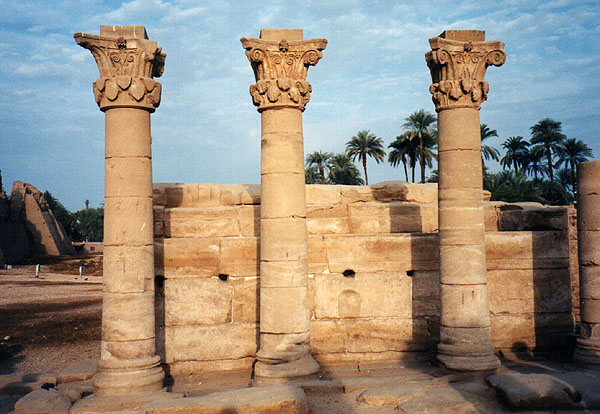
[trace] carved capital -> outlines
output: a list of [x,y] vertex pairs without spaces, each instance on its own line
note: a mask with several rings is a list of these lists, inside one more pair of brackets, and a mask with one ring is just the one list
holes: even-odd
[[[489,89],[489,85],[484,79],[488,65],[501,66],[506,61],[506,54],[503,49],[505,43],[498,41],[470,41],[466,35],[461,36],[461,31],[453,31],[454,38],[448,38],[438,37],[429,39],[432,50],[426,53],[425,57],[431,73],[432,83],[430,90],[437,112],[445,109],[460,108],[472,108],[479,109],[482,103],[486,100]],[[481,40],[483,40],[483,32],[479,32]],[[470,34],[476,31],[464,31]]]
[[242,38],[241,41],[255,74],[256,84],[249,86],[254,105],[258,107],[259,112],[269,108],[291,107],[298,108],[303,111],[310,99],[311,85],[305,80],[309,66],[315,66],[323,56],[322,52],[327,44],[327,40],[323,39],[297,40],[284,40],[278,41],[253,38]]
[[94,97],[101,110],[119,107],[133,107],[153,111],[159,106],[161,97],[161,84],[152,78],[162,76],[166,56],[157,45],[157,43],[146,38],[111,35],[112,36],[102,36],[80,33],[75,33],[74,37],[77,44],[91,51],[96,61],[101,76],[93,84]]

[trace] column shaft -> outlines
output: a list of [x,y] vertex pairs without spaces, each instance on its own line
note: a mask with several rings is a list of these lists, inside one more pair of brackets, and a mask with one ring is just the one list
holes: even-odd
[[600,369],[600,208],[600,161],[583,162],[578,165],[578,184],[577,205],[578,227],[578,239],[580,282],[581,332],[577,342],[577,347],[575,353],[575,361],[591,368]]
[[425,55],[433,79],[430,90],[438,115],[439,156],[438,160],[439,180],[438,186],[441,304],[440,342],[438,346],[438,359],[449,369],[464,371],[478,371],[494,369],[500,366],[491,341],[489,302],[487,292],[487,280],[484,214],[482,191],[482,167],[479,110],[481,103],[487,99],[488,85],[484,80],[485,71],[489,65],[501,66],[505,61],[504,44],[497,41],[485,42],[485,32],[473,30],[444,31],[440,36],[429,40],[432,50]]
[[76,42],[93,53],[100,71],[100,78],[94,82],[94,96],[100,108],[105,114],[105,196],[102,331],[101,356],[93,381],[95,396],[138,395],[162,389],[164,376],[155,347],[154,275],[151,138],[150,127],[150,115],[160,103],[161,87],[153,78],[162,74],[165,56],[155,42],[148,40],[144,26],[101,26],[100,36],[78,33],[74,35]]
[[251,96],[261,115],[261,178],[260,301],[260,344],[254,373],[257,378],[281,378],[308,375],[318,371],[319,366],[310,353],[310,312],[308,299],[306,206],[302,120],[302,112],[309,101],[312,87],[305,79],[308,67],[318,62],[326,45],[326,39],[302,40],[302,30],[262,29],[260,38],[242,38],[241,42],[252,65],[257,83],[250,87]]

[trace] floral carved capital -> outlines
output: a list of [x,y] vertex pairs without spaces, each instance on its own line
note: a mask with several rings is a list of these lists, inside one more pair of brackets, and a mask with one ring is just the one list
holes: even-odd
[[250,86],[250,92],[254,105],[258,107],[259,112],[269,108],[292,107],[298,108],[303,111],[310,99],[311,85],[305,80],[309,66],[315,66],[323,56],[322,52],[328,43],[325,39],[317,39],[290,41],[285,40],[277,41],[252,38],[241,38],[242,45],[246,50],[246,54],[252,66],[255,75],[256,83]]
[[455,108],[472,108],[479,109],[482,103],[486,100],[489,89],[489,85],[484,79],[486,71],[488,66],[502,66],[506,59],[506,54],[503,49],[504,45],[501,41],[480,42],[452,40],[437,37],[429,40],[432,50],[426,53],[425,57],[431,73],[432,83],[429,89],[437,111]]
[[90,50],[96,61],[101,77],[94,82],[93,90],[95,99],[101,110],[119,107],[134,107],[153,111],[159,106],[161,97],[161,84],[152,78],[162,76],[164,68],[165,55],[155,41],[140,38],[106,37],[81,33],[76,33],[74,37],[78,45]]

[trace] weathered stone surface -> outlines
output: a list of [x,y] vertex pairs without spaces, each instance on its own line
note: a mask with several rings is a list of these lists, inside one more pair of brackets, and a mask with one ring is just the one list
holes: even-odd
[[253,414],[309,414],[307,396],[301,388],[289,385],[275,385],[255,388],[238,389],[219,392],[200,397],[184,398],[151,403],[144,406],[140,409],[140,413],[147,414],[218,414],[236,413]]
[[155,243],[156,272],[167,277],[209,277],[218,274],[219,270],[219,240],[212,238],[208,239],[178,238],[166,238],[161,242]]
[[257,323],[259,320],[259,280],[256,276],[255,278],[245,278],[241,280],[237,280],[233,281],[233,300],[232,323]]
[[7,395],[23,395],[33,391],[41,389],[44,387],[48,387],[49,384],[41,381],[32,382],[18,381],[0,381],[0,394]]
[[234,289],[230,281],[222,281],[217,278],[182,278],[178,279],[166,279],[165,284],[165,326],[208,325],[215,325],[232,322],[232,306]]
[[314,291],[314,318],[319,319],[344,318],[379,317],[410,317],[412,313],[411,303],[412,295],[412,279],[405,274],[395,273],[363,273],[359,272],[352,277],[345,277],[341,274],[315,274]]
[[98,361],[94,359],[90,360],[79,361],[71,364],[59,372],[57,379],[59,384],[72,382],[79,381],[84,381],[92,378],[95,373],[97,369],[96,366]]
[[346,320],[346,344],[347,352],[373,352],[396,351],[409,351],[424,350],[428,349],[427,324],[425,320],[419,319],[411,319],[391,318],[381,319],[376,318],[372,319],[366,319]]
[[55,390],[49,390],[41,389],[32,392],[20,399],[15,405],[14,414],[68,414],[72,404],[72,400],[68,397]]
[[498,231],[541,231],[566,230],[567,226],[566,207],[553,207],[525,208],[512,204],[501,206],[498,215]]
[[237,208],[228,206],[214,206],[216,207],[194,208],[190,207],[182,208],[169,208],[165,210],[165,237],[188,237],[193,234],[196,237],[225,237],[240,236],[240,228]]
[[492,342],[497,349],[502,349],[506,350],[513,349],[526,348],[533,349],[537,347],[541,349],[549,347],[551,333],[572,332],[573,328],[573,315],[569,312],[563,313],[540,313],[518,314],[500,314],[491,316],[491,322]]
[[242,237],[238,238],[226,238],[220,239],[219,248],[218,267],[219,273],[226,274],[232,276],[248,276],[252,277],[260,274],[260,260],[259,239],[254,237]]
[[524,409],[543,409],[576,408],[580,406],[581,394],[566,382],[554,376],[546,374],[524,374],[510,372],[488,376],[486,381],[510,407]]
[[208,326],[181,326],[165,327],[165,347],[166,355],[165,362],[169,363],[177,361],[195,360],[202,361],[243,358],[255,355],[258,347],[258,325],[250,323],[244,324],[228,324]]

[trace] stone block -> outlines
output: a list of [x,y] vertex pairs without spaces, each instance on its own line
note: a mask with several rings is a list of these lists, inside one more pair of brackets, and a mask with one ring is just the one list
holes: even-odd
[[253,205],[260,204],[260,185],[236,184],[221,184],[220,199],[220,205],[224,206],[237,205]]
[[307,230],[308,234],[346,234],[350,232],[350,228],[349,219],[346,217],[335,217],[331,218],[307,218]]
[[72,402],[70,398],[55,390],[38,389],[28,394],[16,402],[14,409],[14,414],[68,414],[69,410],[72,406]]
[[232,323],[258,323],[259,319],[259,278],[245,278],[238,280],[233,280],[233,310]]
[[183,279],[166,279],[165,284],[165,326],[205,325],[218,325],[232,322],[232,306],[234,289],[230,281],[222,281],[217,278],[187,278]]
[[568,259],[569,255],[568,242],[568,237],[566,232],[558,231],[536,231],[534,232],[493,232],[486,234],[486,255],[488,260],[500,259],[505,260],[509,256],[511,260],[526,259],[532,259],[535,261],[543,259],[552,259],[563,258]]
[[156,205],[156,200],[154,200],[153,210],[154,226],[154,238],[160,237],[164,237],[164,215],[165,207],[160,205]]
[[311,273],[318,273],[329,272],[326,246],[324,237],[321,235],[314,235],[308,234],[307,240],[308,272]]
[[85,360],[75,362],[69,365],[58,373],[57,382],[60,384],[83,381],[90,380],[97,371],[97,364],[98,360],[95,359]]
[[237,389],[217,392],[199,397],[180,398],[150,403],[143,406],[139,412],[143,414],[222,414],[233,413],[256,414],[276,414],[280,413],[293,414],[309,414],[307,397],[302,388],[290,385],[275,385],[258,387]]
[[339,187],[341,191],[341,200],[342,204],[348,204],[358,202],[369,202],[375,200],[371,189],[369,186],[348,186],[344,185]]
[[220,249],[218,269],[219,273],[226,274],[230,276],[256,276],[260,274],[260,240],[255,237],[241,237],[237,238],[224,238],[220,239]]
[[221,189],[220,185],[216,184],[184,184],[177,183],[173,184],[169,184],[165,186],[165,192],[167,200],[167,207],[189,207],[212,206],[216,206],[220,205]]
[[174,326],[165,328],[165,347],[166,353],[165,362],[170,363],[178,361],[210,361],[222,359],[236,359],[256,356],[258,344],[258,325],[251,323],[246,324],[228,324],[217,326]]
[[503,314],[493,315],[491,318],[491,324],[492,342],[497,349],[510,350],[518,350],[524,348],[532,349],[537,348],[542,349],[549,346],[551,334],[558,333],[570,333],[573,329],[573,319],[572,315],[569,311],[568,313],[544,313],[510,314],[512,315]]
[[347,352],[374,352],[397,351],[410,351],[427,350],[428,346],[427,325],[425,320],[419,319],[385,318],[386,319],[376,318],[374,319],[366,319],[346,320],[346,342]]
[[505,205],[500,207],[500,211],[498,214],[498,227],[499,231],[541,231],[566,230],[568,224],[565,207],[540,207],[542,208],[513,209],[518,206],[510,205]]
[[196,238],[209,237],[231,237],[240,235],[240,228],[237,209],[234,207],[228,207],[219,206],[213,207],[194,208],[190,207],[170,208],[165,210],[165,237],[192,237]]
[[423,317],[439,317],[440,313],[440,277],[438,271],[415,271],[412,275],[412,318]]
[[437,184],[433,183],[421,184],[415,184],[398,181],[385,181],[370,186],[375,200],[382,202],[404,201],[414,203],[424,204],[433,203],[437,203]]
[[172,184],[167,183],[153,183],[153,206],[160,206],[165,207],[167,204],[166,187]]
[[155,243],[155,259],[159,268],[162,266],[163,274],[166,278],[173,277],[210,277],[219,273],[219,239],[213,238],[167,238],[161,243]]
[[306,202],[307,206],[326,206],[323,208],[328,208],[332,205],[339,204],[342,202],[342,198],[340,186],[334,185],[306,185]]
[[247,358],[231,359],[222,359],[202,361],[194,361],[196,360],[174,362],[169,364],[170,374],[173,375],[186,375],[202,373],[233,371],[251,371],[256,357],[245,357]]
[[344,320],[316,320],[312,319],[310,323],[310,347],[312,353],[319,354],[340,353],[346,351],[346,328]]
[[243,237],[260,237],[260,206],[254,205],[243,205],[237,207],[239,227],[240,227],[240,235]]
[[399,317],[410,318],[412,314],[412,279],[404,273],[366,273],[358,272],[352,277],[345,277],[341,274],[316,274],[314,280],[314,306],[313,311],[315,319],[383,317]]
[[104,291],[103,299],[102,338],[107,341],[130,341],[154,338],[154,322],[153,318],[148,318],[148,315],[154,315],[154,291],[139,293],[113,293]]
[[499,202],[485,202],[484,205],[484,224],[486,232],[495,232],[499,230],[498,225],[498,214]]
[[349,268],[357,272],[405,272],[411,270],[433,270],[438,268],[437,235],[414,235],[398,234],[392,235],[369,236],[365,235],[344,235],[340,236],[326,235],[324,237],[330,273],[342,273]]

